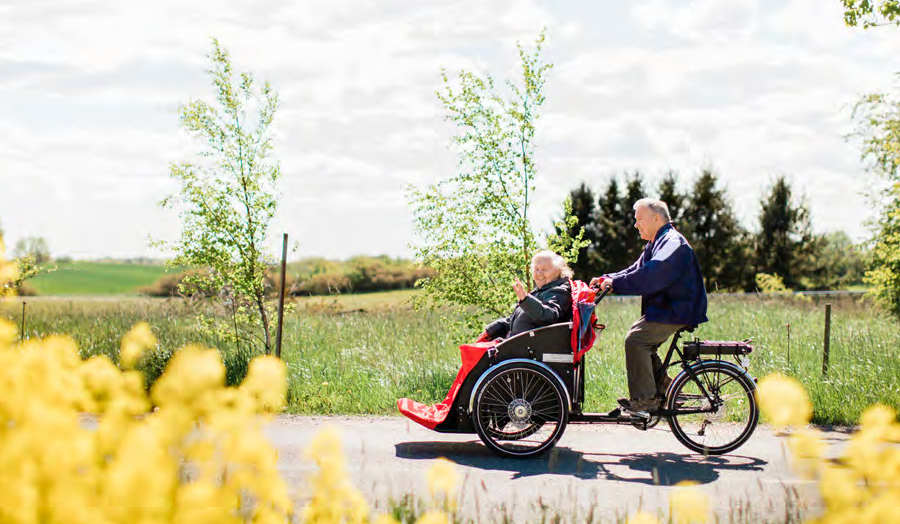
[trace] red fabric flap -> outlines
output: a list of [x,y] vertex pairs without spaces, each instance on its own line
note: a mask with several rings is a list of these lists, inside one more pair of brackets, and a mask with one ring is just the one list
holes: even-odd
[[488,349],[495,346],[497,342],[485,341],[460,346],[462,365],[444,400],[436,405],[428,406],[407,398],[398,399],[398,409],[404,415],[423,426],[432,430],[446,419],[460,389],[468,374]]
[[[573,362],[577,363],[587,351],[591,349],[596,339],[596,334],[593,328],[597,321],[596,315],[592,312],[589,319],[582,319],[580,311],[578,307],[578,302],[593,303],[596,297],[596,291],[587,284],[579,280],[570,280],[571,287],[573,315],[573,326],[571,340],[571,345],[573,352]],[[589,322],[592,327],[588,329],[583,338],[579,348],[578,339],[578,334],[582,322]]]

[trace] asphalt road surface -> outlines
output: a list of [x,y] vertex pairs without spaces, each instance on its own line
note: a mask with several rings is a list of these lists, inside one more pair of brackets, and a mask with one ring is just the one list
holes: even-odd
[[[316,432],[327,424],[339,428],[351,478],[373,506],[383,508],[387,500],[412,493],[427,499],[426,473],[437,458],[444,457],[456,463],[463,478],[460,505],[462,515],[478,522],[491,522],[507,517],[514,522],[538,522],[542,513],[549,519],[559,515],[563,522],[614,521],[640,509],[666,512],[674,484],[686,480],[696,481],[711,498],[714,509],[726,523],[736,516],[738,522],[754,522],[785,517],[785,513],[815,514],[820,504],[814,485],[791,472],[785,439],[762,425],[745,445],[730,455],[707,457],[692,453],[675,439],[665,422],[646,432],[627,426],[595,425],[570,425],[554,450],[537,459],[506,459],[493,455],[475,435],[438,434],[401,417],[314,417],[282,416],[266,428],[266,433],[279,451],[279,466],[290,483],[300,487],[315,465],[304,460],[302,452]],[[824,433],[834,455],[849,435],[834,431]]]

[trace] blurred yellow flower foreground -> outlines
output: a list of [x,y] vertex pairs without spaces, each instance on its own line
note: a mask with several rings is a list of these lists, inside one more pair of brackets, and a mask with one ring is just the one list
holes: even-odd
[[[825,508],[824,514],[810,521],[817,524],[844,523],[867,524],[900,523],[900,425],[893,409],[882,405],[875,405],[867,410],[861,417],[859,430],[852,435],[841,456],[832,459],[825,457],[826,446],[817,430],[803,427],[791,434],[788,443],[794,466],[801,475],[817,480]],[[803,426],[809,424],[813,409],[803,386],[793,378],[773,374],[760,382],[758,393],[762,411],[778,428],[786,425]]]
[[[276,469],[276,454],[260,432],[264,414],[281,409],[285,394],[285,364],[269,356],[253,360],[246,381],[238,388],[224,388],[225,368],[217,351],[189,346],[178,352],[148,398],[139,372],[120,369],[104,356],[82,361],[72,339],[56,336],[15,344],[16,328],[0,320],[0,447],[0,523],[178,523],[286,522],[293,512],[286,488]],[[138,326],[124,341],[123,353],[133,361],[139,350],[156,343],[146,326]],[[85,420],[81,413],[96,413],[96,421]]]
[[[121,340],[121,369],[105,356],[82,360],[73,340],[58,335],[19,343],[16,327],[0,318],[0,524],[190,524],[273,523],[302,522],[363,524],[369,522],[369,508],[347,478],[337,435],[328,430],[315,438],[306,455],[320,467],[310,481],[309,503],[296,513],[287,487],[276,468],[277,454],[262,432],[262,425],[283,408],[287,389],[285,363],[273,357],[262,356],[251,361],[247,376],[239,388],[225,387],[225,368],[218,351],[187,345],[176,353],[148,396],[140,373],[132,369],[144,352],[158,344],[148,324],[139,323]],[[0,236],[0,289],[17,274],[15,264],[3,261],[3,244]],[[419,522],[449,522],[445,514],[436,510],[425,514]],[[392,524],[393,518],[380,516],[376,524]]]

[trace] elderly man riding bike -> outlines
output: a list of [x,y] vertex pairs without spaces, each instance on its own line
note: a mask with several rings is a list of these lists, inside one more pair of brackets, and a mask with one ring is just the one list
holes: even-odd
[[694,326],[707,321],[707,298],[703,279],[696,255],[687,241],[673,226],[666,203],[656,199],[644,198],[634,204],[635,227],[639,230],[641,239],[649,241],[637,261],[627,269],[591,279],[591,286],[599,284],[602,290],[610,288],[618,295],[641,295],[641,316],[631,327],[625,339],[626,363],[630,398],[619,399],[619,404],[627,411],[634,413],[651,413],[659,409],[660,402],[656,395],[658,390],[664,392],[671,380],[661,368],[662,363],[657,353],[658,347],[677,331],[686,326]]

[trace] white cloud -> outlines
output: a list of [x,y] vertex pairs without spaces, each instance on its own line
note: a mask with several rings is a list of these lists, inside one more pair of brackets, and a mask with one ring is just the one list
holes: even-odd
[[817,226],[823,229],[847,228],[859,236],[866,207],[855,195],[862,183],[856,149],[841,138],[848,130],[847,106],[862,92],[887,88],[900,64],[900,32],[848,30],[841,25],[839,5],[820,8],[814,0],[640,1],[605,34],[597,34],[613,10],[607,3],[591,3],[587,8],[535,0],[421,2],[352,0],[342,2],[273,0],[118,2],[110,0],[7,0],[0,7],[0,218],[12,237],[46,235],[53,251],[84,256],[155,254],[146,247],[146,234],[170,238],[178,234],[177,215],[157,208],[158,199],[176,189],[168,174],[169,163],[191,156],[197,146],[178,130],[177,106],[193,98],[212,96],[204,71],[213,34],[231,51],[235,68],[272,81],[281,97],[274,128],[276,151],[284,170],[282,205],[273,231],[287,230],[302,243],[301,253],[346,256],[359,252],[405,254],[413,232],[403,190],[407,184],[426,185],[456,170],[456,156],[444,147],[453,132],[433,94],[440,86],[440,67],[518,78],[516,40],[528,45],[545,25],[548,29],[547,56],[554,60],[539,134],[539,194],[535,207],[536,227],[547,228],[564,195],[582,180],[599,187],[606,175],[639,168],[653,180],[667,167],[680,169],[686,184],[704,162],[717,165],[741,216],[750,223],[760,194],[775,173],[792,174],[797,188],[809,195]]

